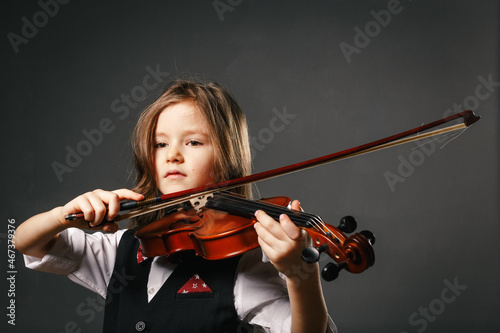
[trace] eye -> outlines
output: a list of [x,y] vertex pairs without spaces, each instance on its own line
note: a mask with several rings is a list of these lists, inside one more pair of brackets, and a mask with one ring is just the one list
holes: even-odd
[[203,144],[200,142],[195,140],[192,140],[188,141],[187,145],[190,146],[200,146]]
[[155,143],[153,147],[156,149],[163,148],[164,148],[168,145],[166,143],[160,142],[159,143]]

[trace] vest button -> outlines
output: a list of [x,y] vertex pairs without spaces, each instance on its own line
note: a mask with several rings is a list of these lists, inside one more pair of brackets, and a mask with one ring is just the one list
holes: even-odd
[[141,321],[140,321],[136,323],[135,327],[136,331],[141,332],[145,330],[146,329],[146,325],[145,322]]

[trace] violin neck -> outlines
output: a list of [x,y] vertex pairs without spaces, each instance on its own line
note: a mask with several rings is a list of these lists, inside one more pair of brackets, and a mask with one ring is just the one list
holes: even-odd
[[207,201],[205,207],[212,209],[247,218],[254,218],[256,210],[261,210],[276,220],[279,220],[279,217],[282,213],[288,215],[292,221],[299,227],[304,228],[311,228],[318,220],[322,220],[318,216],[300,211],[292,210],[285,207],[262,201],[254,201],[232,194],[225,192],[219,192],[214,194],[212,198]]

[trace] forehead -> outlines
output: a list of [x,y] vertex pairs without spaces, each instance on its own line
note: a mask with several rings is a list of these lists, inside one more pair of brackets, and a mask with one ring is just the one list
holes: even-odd
[[210,131],[209,125],[204,115],[196,106],[193,101],[183,101],[168,106],[161,112],[158,118],[156,129],[156,134],[167,134],[173,132],[195,132],[208,135]]

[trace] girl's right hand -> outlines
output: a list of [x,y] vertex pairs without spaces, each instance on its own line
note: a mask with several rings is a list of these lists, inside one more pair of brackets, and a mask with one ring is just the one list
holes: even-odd
[[[138,201],[144,199],[143,195],[127,189],[120,189],[112,191],[105,191],[97,188],[96,190],[80,195],[66,204],[60,211],[58,219],[61,224],[67,227],[76,227],[82,229],[102,230],[108,232],[115,232],[119,229],[117,223],[109,223],[105,221],[112,221],[118,215],[120,207],[120,201],[125,199]],[[81,212],[84,214],[84,220],[65,221],[65,216],[71,214]]]

